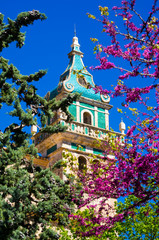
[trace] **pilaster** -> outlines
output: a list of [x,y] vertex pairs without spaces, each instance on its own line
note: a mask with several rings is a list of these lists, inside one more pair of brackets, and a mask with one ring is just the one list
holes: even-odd
[[80,112],[79,101],[76,101],[76,110],[77,122],[80,122]]
[[106,126],[106,130],[109,130],[109,114],[108,110],[105,109],[105,120]]
[[97,107],[95,105],[94,109],[95,113],[95,127],[98,127],[98,116]]

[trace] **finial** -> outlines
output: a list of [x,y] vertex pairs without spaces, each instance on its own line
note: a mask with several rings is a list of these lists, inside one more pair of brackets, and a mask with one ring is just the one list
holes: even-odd
[[74,35],[76,38],[76,24],[74,24]]
[[[73,50],[74,49],[75,51],[75,46],[79,48],[80,46],[78,42],[78,37],[76,35],[76,26],[74,23],[74,33],[73,42],[71,46]],[[79,51],[81,50],[77,49],[76,48],[76,52],[78,50]]]
[[119,125],[119,130],[120,130],[123,135],[125,130],[126,130],[126,126],[124,122],[123,123],[123,118],[121,118],[121,121]]

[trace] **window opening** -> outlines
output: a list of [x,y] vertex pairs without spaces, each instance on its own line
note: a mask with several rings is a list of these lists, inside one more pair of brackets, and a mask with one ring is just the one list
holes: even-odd
[[83,76],[79,76],[78,79],[79,84],[85,87],[87,87],[87,83],[84,77]]
[[87,124],[92,125],[91,116],[88,112],[84,112],[83,117],[83,123]]
[[93,164],[95,165],[99,165],[100,164],[99,160],[95,159],[94,161],[93,159]]
[[98,169],[100,165],[100,161],[96,159],[94,160],[93,161],[93,166],[94,170]]
[[86,158],[82,156],[81,155],[78,159],[79,169],[79,171],[82,171],[86,169],[87,161],[86,163]]

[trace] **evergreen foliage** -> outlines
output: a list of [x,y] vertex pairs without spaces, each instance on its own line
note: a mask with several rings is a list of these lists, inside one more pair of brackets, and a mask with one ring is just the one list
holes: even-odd
[[[68,221],[68,214],[72,211],[73,207],[69,182],[64,182],[49,169],[42,169],[33,165],[33,161],[27,160],[26,156],[30,155],[32,160],[37,153],[37,149],[29,143],[30,135],[28,132],[27,127],[38,124],[41,131],[46,132],[55,133],[66,130],[59,124],[56,126],[50,126],[46,128],[47,118],[53,116],[53,111],[60,109],[67,114],[67,120],[71,120],[71,116],[67,110],[67,106],[77,98],[77,94],[70,95],[61,101],[57,101],[53,99],[49,101],[41,97],[36,93],[36,89],[34,85],[34,81],[38,81],[47,73],[43,69],[36,73],[28,75],[22,75],[18,69],[6,59],[1,56],[0,59],[0,109],[2,110],[7,104],[11,109],[10,114],[13,118],[13,123],[5,128],[5,130],[0,132],[0,238],[5,240],[32,239],[58,239],[59,237],[56,231],[52,229],[52,224],[59,225],[66,225]],[[47,17],[38,11],[34,10],[32,11],[20,13],[15,20],[8,19],[8,25],[3,22],[4,16],[0,13],[0,52],[5,48],[9,47],[10,43],[15,42],[17,47],[20,48],[24,45],[25,33],[21,32],[21,27],[30,25],[36,20],[43,20]]]

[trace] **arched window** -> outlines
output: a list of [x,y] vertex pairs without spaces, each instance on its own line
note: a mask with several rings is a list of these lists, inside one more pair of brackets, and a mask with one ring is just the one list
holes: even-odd
[[81,122],[89,125],[94,125],[94,122],[93,117],[94,119],[92,112],[86,109],[83,109],[81,112]]
[[87,166],[87,162],[85,157],[81,156],[78,158],[79,170],[80,171],[81,171],[85,170]]
[[92,125],[91,117],[90,113],[86,112],[84,112],[83,117],[83,123],[87,124]]
[[93,159],[93,164],[95,165],[99,165],[100,164],[99,160],[95,159],[94,161]]
[[93,160],[91,167],[96,176],[100,176],[101,174],[101,166],[100,168],[101,165],[99,160],[95,159],[96,160]]
[[94,160],[93,161],[93,166],[94,170],[98,169],[100,166],[100,161],[96,159]]

